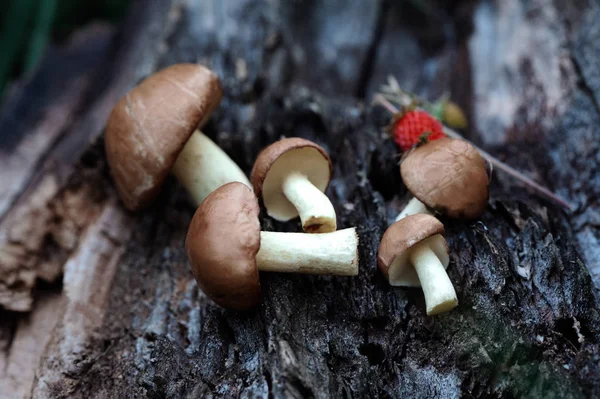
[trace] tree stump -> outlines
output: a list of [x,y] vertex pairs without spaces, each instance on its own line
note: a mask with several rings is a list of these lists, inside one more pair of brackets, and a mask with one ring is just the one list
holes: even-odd
[[[600,73],[600,5],[594,1],[530,0],[476,1],[208,0],[204,1],[136,0],[121,27],[94,25],[80,30],[65,46],[51,48],[36,73],[12,86],[0,115],[0,307],[0,396],[9,398],[284,397],[600,397],[600,308],[594,283],[600,283]],[[360,275],[356,278],[261,273],[262,304],[253,312],[237,313],[218,308],[199,291],[189,269],[183,242],[194,208],[184,190],[171,178],[152,208],[137,214],[127,213],[118,200],[104,157],[102,131],[110,110],[120,96],[151,72],[177,62],[205,63],[221,77],[226,96],[205,131],[248,173],[261,148],[284,136],[300,136],[316,141],[331,153],[335,175],[327,193],[335,204],[339,228],[357,226],[360,238]],[[410,197],[399,178],[397,149],[381,133],[390,116],[370,105],[371,97],[392,73],[405,88],[431,100],[447,91],[467,112],[472,124],[465,136],[571,201],[572,213],[540,199],[499,172],[494,174],[491,203],[481,220],[471,224],[444,220],[451,252],[449,274],[459,297],[459,307],[447,314],[427,318],[421,290],[390,287],[376,267],[376,254],[382,233]],[[299,231],[299,222],[277,223],[262,213],[263,230]]]

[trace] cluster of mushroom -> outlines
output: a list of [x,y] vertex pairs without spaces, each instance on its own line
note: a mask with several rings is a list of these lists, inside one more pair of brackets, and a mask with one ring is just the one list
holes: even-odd
[[[146,79],[123,97],[113,109],[106,128],[105,142],[107,158],[120,195],[127,209],[137,210],[147,206],[157,195],[170,172],[176,176],[199,206],[193,217],[186,239],[186,247],[194,275],[200,287],[215,303],[227,308],[247,309],[257,305],[260,295],[259,270],[352,276],[358,274],[358,237],[354,227],[337,231],[336,215],[332,204],[324,193],[332,175],[331,161],[325,150],[316,144],[300,138],[283,139],[268,147],[259,154],[251,174],[252,184],[234,161],[211,140],[199,131],[221,101],[222,91],[218,77],[204,66],[190,64],[177,64],[162,70]],[[279,221],[287,221],[299,216],[305,233],[260,232],[258,197],[262,199],[268,215]]]
[[[224,185],[210,194],[198,208],[192,220],[186,240],[186,246],[194,275],[201,289],[216,303],[227,308],[242,310],[253,307],[259,302],[260,290],[258,271],[289,272],[354,276],[358,274],[358,237],[354,227],[336,231],[336,215],[332,204],[324,193],[330,181],[332,170],[331,161],[325,150],[316,144],[300,138],[287,138],[270,145],[259,154],[251,174],[254,192],[242,184],[235,182]],[[289,221],[299,216],[305,233],[285,233],[261,231],[257,196],[261,198],[269,215],[278,221]]]
[[[151,203],[171,171],[178,178],[198,205],[186,236],[186,247],[194,275],[201,289],[218,305],[235,309],[247,309],[257,305],[260,295],[259,270],[352,276],[358,274],[358,239],[355,228],[337,230],[335,209],[325,193],[332,175],[332,163],[326,151],[315,143],[299,138],[282,139],[263,150],[258,156],[251,173],[251,181],[228,155],[199,130],[220,103],[222,91],[218,77],[204,66],[190,64],[176,64],[152,75],[126,94],[113,109],[107,125],[105,140],[107,158],[120,195],[127,209],[138,210]],[[378,255],[379,268],[394,286],[421,286],[424,292],[427,310],[430,315],[450,310],[457,305],[456,292],[446,273],[449,257],[442,223],[432,215],[437,213],[450,218],[474,219],[481,215],[488,201],[488,177],[484,160],[472,145],[463,140],[444,138],[415,147],[403,160],[400,169],[403,180],[414,197],[383,236]],[[284,233],[260,231],[258,197],[262,200],[268,215],[280,222],[300,217],[304,233]]]
[[406,155],[401,163],[400,170],[405,185],[414,196],[385,233],[382,239],[378,254],[378,266],[393,286],[422,287],[425,298],[427,315],[433,315],[450,310],[458,304],[456,292],[446,272],[449,263],[448,246],[443,236],[444,230],[443,224],[432,215],[436,213],[448,218],[468,220],[478,218],[484,212],[489,196],[489,182],[486,163],[473,145],[461,139],[443,138],[423,144],[413,149]]

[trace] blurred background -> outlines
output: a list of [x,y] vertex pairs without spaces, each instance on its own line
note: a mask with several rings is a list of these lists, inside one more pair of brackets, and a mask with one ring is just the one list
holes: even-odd
[[0,97],[4,95],[7,85],[11,80],[26,76],[34,71],[49,44],[61,44],[69,35],[76,28],[91,22],[102,22],[117,23],[126,12],[130,0],[3,0],[0,4],[0,55]]

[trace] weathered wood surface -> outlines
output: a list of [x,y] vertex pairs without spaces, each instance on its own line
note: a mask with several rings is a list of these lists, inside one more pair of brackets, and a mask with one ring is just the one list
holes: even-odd
[[[600,395],[600,315],[593,281],[600,282],[600,176],[598,172],[600,133],[600,6],[594,1],[461,1],[445,2],[212,0],[208,1],[134,1],[127,19],[118,31],[103,26],[86,30],[67,48],[51,53],[35,77],[12,90],[0,118],[0,272],[0,338],[0,396],[11,397],[312,397],[484,397],[488,396],[589,397]],[[187,265],[183,242],[193,208],[187,196],[173,178],[151,210],[135,215],[124,212],[112,187],[103,154],[101,132],[109,110],[119,96],[152,70],[180,61],[205,62],[221,76],[226,96],[206,131],[248,172],[259,149],[282,136],[300,136],[315,140],[331,152],[336,174],[329,192],[338,213],[340,227],[357,226],[361,240],[361,274],[355,279],[262,273],[263,303],[256,311],[240,315],[217,308],[198,291]],[[460,307],[446,315],[427,319],[420,290],[391,289],[376,269],[375,255],[381,235],[408,197],[398,175],[396,148],[380,134],[388,116],[369,107],[369,99],[389,74],[394,74],[404,87],[430,99],[448,90],[467,111],[473,124],[467,136],[566,197],[576,208],[571,214],[538,199],[504,176],[495,174],[492,203],[481,221],[469,225],[447,221],[447,236],[453,253],[449,274],[459,294]],[[263,229],[297,232],[298,223],[278,224],[264,216]],[[74,73],[65,73],[64,65],[75,65]]]

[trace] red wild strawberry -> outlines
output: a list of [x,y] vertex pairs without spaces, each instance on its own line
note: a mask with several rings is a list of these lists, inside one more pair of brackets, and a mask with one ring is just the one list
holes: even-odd
[[425,138],[429,141],[439,139],[445,137],[442,124],[436,119],[423,110],[411,110],[403,114],[400,114],[394,119],[390,128],[393,138],[397,145],[404,151],[406,151]]

